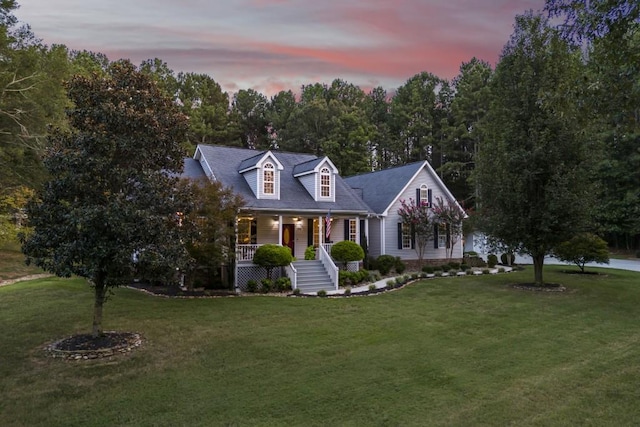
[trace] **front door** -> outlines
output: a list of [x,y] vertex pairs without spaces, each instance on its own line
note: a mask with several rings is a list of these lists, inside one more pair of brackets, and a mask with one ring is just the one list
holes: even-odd
[[294,232],[295,228],[294,224],[283,224],[282,233],[282,242],[283,246],[289,247],[293,256],[295,256],[295,243]]

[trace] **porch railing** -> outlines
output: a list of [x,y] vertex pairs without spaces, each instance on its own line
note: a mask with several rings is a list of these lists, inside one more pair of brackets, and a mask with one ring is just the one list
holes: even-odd
[[291,280],[292,289],[296,289],[297,287],[297,270],[294,266],[292,262],[289,265],[285,267],[286,274]]
[[236,261],[252,261],[256,251],[258,247],[263,246],[260,244],[239,244],[236,248]]
[[332,259],[323,245],[320,245],[320,256],[319,258],[322,263],[327,271],[336,290],[338,289],[339,283],[339,278],[338,267],[334,263]]
[[325,250],[328,254],[331,254],[331,249],[333,245],[333,243],[323,243],[321,244]]

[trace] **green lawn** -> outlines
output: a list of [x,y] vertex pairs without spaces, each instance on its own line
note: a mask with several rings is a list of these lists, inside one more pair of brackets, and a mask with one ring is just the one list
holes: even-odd
[[19,243],[15,242],[6,242],[0,245],[0,281],[4,280],[13,279],[33,274],[39,274],[44,273],[44,271],[32,265],[28,267],[25,263],[25,258],[20,249]]
[[41,349],[46,342],[90,329],[92,302],[89,288],[80,280],[45,279],[0,287],[0,426],[69,426],[140,425],[144,426],[295,425],[307,426],[450,425],[455,426],[502,425],[638,425],[640,413],[640,273],[600,269],[608,275],[588,276],[562,274],[563,267],[545,268],[545,280],[564,283],[571,290],[563,295],[511,290],[507,283],[532,280],[531,266],[526,271],[502,275],[435,279],[413,284],[401,290],[377,296],[342,299],[302,299],[267,297],[185,300],[158,298],[127,289],[119,289],[105,308],[105,329],[141,332],[147,341],[129,356],[98,362],[69,362],[44,358]]

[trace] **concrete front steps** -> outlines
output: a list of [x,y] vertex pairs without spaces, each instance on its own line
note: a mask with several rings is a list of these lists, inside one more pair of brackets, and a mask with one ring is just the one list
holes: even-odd
[[315,293],[321,290],[330,291],[335,290],[335,286],[331,281],[330,277],[321,261],[317,260],[308,261],[296,261],[292,263],[297,272],[297,286],[303,294]]

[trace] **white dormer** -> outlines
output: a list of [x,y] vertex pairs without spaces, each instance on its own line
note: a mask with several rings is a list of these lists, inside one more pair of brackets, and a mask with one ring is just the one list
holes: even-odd
[[270,150],[244,160],[240,165],[238,170],[244,177],[257,199],[280,199],[280,174],[284,167]]
[[293,173],[294,177],[298,178],[310,195],[317,201],[335,202],[335,189],[336,177],[338,174],[338,170],[328,157],[316,159],[295,166]]

